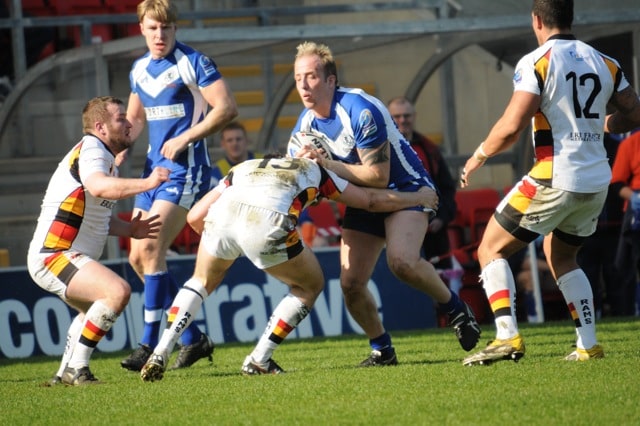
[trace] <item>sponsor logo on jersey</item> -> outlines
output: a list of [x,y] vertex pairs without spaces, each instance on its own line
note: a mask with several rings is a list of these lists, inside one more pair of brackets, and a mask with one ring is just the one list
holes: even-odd
[[178,75],[176,73],[175,74],[173,69],[171,69],[164,73],[162,77],[164,86],[167,87],[176,87],[176,84],[173,82],[178,79]]
[[201,56],[199,59],[199,64],[202,69],[207,76],[214,74],[217,70],[215,64],[212,59],[206,56]]
[[117,202],[104,199],[100,202],[100,206],[105,207],[111,210],[116,206],[116,203]]
[[365,109],[360,113],[359,120],[359,124],[362,131],[363,137],[367,137],[377,132],[377,126],[372,114],[369,109]]
[[572,58],[576,61],[580,62],[584,61],[584,57],[577,52],[575,51],[570,51],[569,53]]
[[169,119],[184,117],[186,114],[184,105],[181,102],[180,104],[166,105],[163,106],[145,107],[146,119],[150,121]]
[[522,80],[522,71],[521,69],[517,69],[515,73],[513,79],[514,83],[520,83]]

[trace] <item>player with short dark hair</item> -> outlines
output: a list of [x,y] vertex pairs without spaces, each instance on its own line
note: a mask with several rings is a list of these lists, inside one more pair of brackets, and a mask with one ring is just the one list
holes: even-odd
[[[535,158],[534,166],[505,197],[489,222],[478,249],[478,258],[482,268],[481,279],[495,317],[496,337],[486,348],[462,361],[465,365],[486,364],[502,360],[517,360],[525,355],[525,345],[518,329],[515,308],[515,283],[507,259],[539,236],[544,234],[544,252],[554,278],[563,295],[574,323],[577,336],[576,347],[565,359],[569,361],[584,361],[604,357],[604,350],[597,342],[595,325],[596,319],[592,289],[587,277],[576,261],[577,253],[586,238],[594,233],[607,195],[611,174],[604,142],[604,132],[622,133],[640,125],[640,101],[616,61],[575,38],[571,32],[573,0],[533,0],[532,25],[539,47],[525,56],[518,62],[513,80],[514,93],[502,116],[466,163],[461,176],[462,187],[469,186],[471,176],[488,158],[505,150],[517,141],[521,132],[531,123]],[[617,111],[611,115],[606,114],[609,105]]]

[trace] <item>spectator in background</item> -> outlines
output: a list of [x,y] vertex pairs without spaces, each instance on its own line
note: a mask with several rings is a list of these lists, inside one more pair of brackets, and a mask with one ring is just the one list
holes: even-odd
[[[211,164],[205,137],[218,131],[237,115],[237,106],[233,95],[215,62],[206,55],[176,40],[178,13],[175,5],[167,0],[144,0],[136,7],[140,29],[149,51],[134,62],[130,74],[131,92],[126,116],[133,126],[131,133],[133,140],[138,137],[147,123],[149,131],[149,144],[143,176],[147,176],[157,164],[171,169],[171,179],[155,190],[139,194],[136,198],[133,214],[142,213],[143,217],[159,214],[162,224],[157,240],[131,240],[129,262],[144,284],[144,328],[139,347],[128,357],[121,361],[122,367],[134,371],[139,371],[150,355],[159,338],[161,320],[178,290],[178,285],[169,273],[166,258],[167,250],[186,224],[187,211],[211,188]],[[182,336],[184,343],[172,368],[188,367],[202,357],[212,359],[213,343],[194,323]]]
[[423,254],[427,260],[443,256],[441,260],[434,262],[435,268],[443,270],[449,270],[453,268],[451,256],[446,256],[450,251],[450,243],[447,228],[448,224],[456,217],[456,205],[455,196],[457,183],[452,177],[449,169],[437,145],[428,138],[415,130],[415,124],[416,114],[414,106],[409,100],[403,97],[395,97],[388,102],[388,109],[398,128],[402,134],[410,144],[431,176],[439,192],[439,208],[436,216],[430,220],[425,238],[422,245]]
[[89,366],[90,358],[100,340],[106,335],[128,303],[131,289],[127,281],[99,262],[108,235],[121,236],[137,239],[156,238],[160,225],[157,215],[142,217],[138,213],[129,223],[120,219],[113,213],[117,201],[151,189],[169,180],[170,169],[157,166],[147,177],[140,179],[119,178],[117,155],[133,145],[130,135],[131,123],[126,119],[124,103],[119,99],[107,96],[89,100],[82,112],[83,137],[60,162],[49,183],[42,203],[42,207],[28,252],[28,270],[34,281],[42,288],[52,293],[79,312],[67,330],[66,344],[59,370],[47,385],[62,383],[74,386],[98,383]]
[[227,175],[230,169],[234,166],[248,159],[263,158],[262,154],[253,152],[249,150],[249,142],[245,127],[240,123],[236,121],[232,121],[223,128],[220,133],[221,138],[220,143],[224,153],[224,157],[215,162],[212,172],[212,185],[216,185],[223,177]]
[[624,213],[615,264],[618,271],[634,271],[622,279],[613,298],[612,302],[616,308],[611,310],[613,315],[634,315],[638,312],[636,307],[638,274],[640,270],[640,131],[636,131],[622,141],[619,146],[618,151],[613,167],[611,192],[619,196],[624,202]]

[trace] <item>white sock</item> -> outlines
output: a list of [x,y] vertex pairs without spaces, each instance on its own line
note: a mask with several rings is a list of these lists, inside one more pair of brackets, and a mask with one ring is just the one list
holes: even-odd
[[595,312],[592,289],[586,274],[580,269],[576,269],[558,278],[558,285],[563,295],[566,302],[572,318],[575,324],[577,337],[577,347],[583,349],[591,349],[597,342],[595,328]]
[[515,308],[515,297],[516,287],[512,272],[506,259],[496,259],[487,264],[481,273],[481,277],[484,289],[489,301],[491,309],[495,317],[496,335],[496,339],[508,339],[514,337],[519,333],[517,323]]
[[89,359],[98,343],[109,330],[118,318],[118,313],[113,310],[100,300],[94,302],[85,315],[83,324],[69,361],[68,366],[72,368],[81,368],[89,365]]
[[57,372],[55,376],[61,377],[70,359],[74,349],[84,322],[84,314],[80,313],[74,317],[74,318],[68,329],[67,334],[66,340],[65,349],[63,353],[61,363]]
[[201,307],[204,300],[208,295],[207,290],[199,280],[191,277],[183,286],[179,291],[174,299],[168,313],[167,324],[158,344],[154,349],[154,353],[163,355],[167,362],[168,355],[173,349],[176,343],[186,328],[191,324]]
[[274,351],[278,346],[288,335],[309,313],[310,309],[303,304],[299,299],[291,294],[287,294],[281,301],[275,309],[263,334],[251,354],[252,360],[259,364],[265,364],[271,357]]

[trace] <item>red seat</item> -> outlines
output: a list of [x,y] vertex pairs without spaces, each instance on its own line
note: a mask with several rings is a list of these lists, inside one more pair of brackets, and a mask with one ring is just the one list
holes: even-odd
[[55,14],[55,9],[51,6],[49,1],[41,0],[22,0],[21,3],[22,8],[23,16],[50,16]]
[[172,243],[172,247],[180,254],[193,254],[197,253],[201,237],[199,234],[194,231],[188,223],[187,223],[180,232]]
[[141,0],[103,0],[104,6],[109,8],[116,13],[137,13],[137,7]]
[[457,214],[457,220],[463,226],[468,227],[469,233],[469,237],[468,244],[479,242],[485,227],[492,215],[501,199],[500,193],[496,190],[491,188],[481,188],[483,189],[464,190],[456,192]]
[[317,233],[318,235],[327,239],[330,245],[335,245],[339,244],[341,233],[340,223],[344,213],[344,206],[339,203],[329,200],[324,199],[317,204],[308,208],[308,213],[317,229]]
[[[114,39],[114,26],[107,24],[95,24],[91,26],[91,39],[92,44],[99,43],[103,43]],[[78,47],[82,45],[82,31],[81,27],[76,26],[71,29],[71,32],[75,47]]]
[[[131,238],[119,236],[121,237],[118,237],[119,245],[120,250],[121,250],[126,253],[129,253],[130,249],[130,239]],[[118,213],[118,217],[123,220],[129,222],[131,221],[132,214],[133,213],[129,211],[127,212],[120,212]]]

